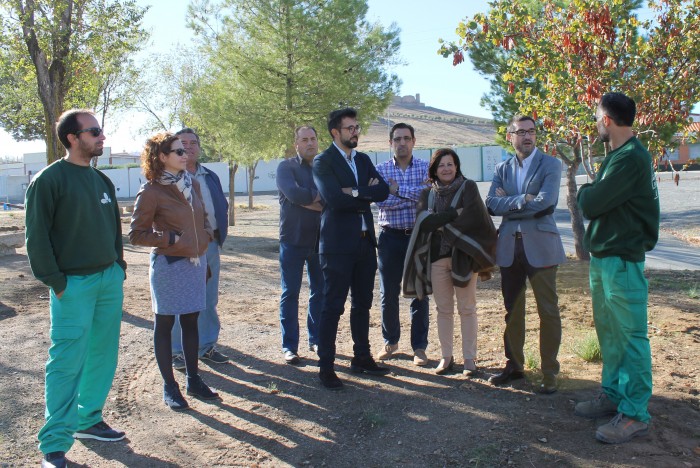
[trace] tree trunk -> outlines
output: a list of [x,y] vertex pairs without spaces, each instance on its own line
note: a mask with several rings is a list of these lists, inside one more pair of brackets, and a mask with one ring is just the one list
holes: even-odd
[[252,210],[254,205],[253,204],[253,186],[255,177],[255,173],[257,165],[259,161],[258,159],[252,166],[248,168],[248,208]]
[[584,248],[583,241],[585,231],[584,226],[583,217],[576,200],[577,190],[576,175],[578,167],[581,161],[581,153],[574,147],[574,156],[573,160],[567,163],[567,169],[566,173],[567,183],[567,205],[571,218],[571,222],[575,249],[577,258],[586,261],[590,259],[589,252]]
[[44,53],[38,47],[38,43],[32,42],[28,42],[28,46],[33,59],[35,58],[35,65],[37,72],[37,89],[44,112],[44,127],[46,147],[47,165],[61,158],[65,155],[65,150],[58,137],[55,130],[55,124],[63,111],[64,93],[62,92],[63,84],[63,75],[62,64],[57,66],[52,65],[51,69],[46,66]]
[[238,164],[236,163],[229,162],[229,221],[229,226],[235,226],[235,175],[238,168]]
[[61,158],[65,155],[65,150],[58,137],[55,130],[54,125],[61,113],[53,112],[45,112],[45,137],[46,149],[47,165]]
[[582,138],[580,145],[581,149],[581,163],[586,173],[591,180],[595,180],[595,170],[593,162],[593,157],[592,153],[593,147],[597,140],[597,138],[592,136],[593,135],[588,135],[586,139],[586,148],[585,157],[584,159],[583,140]]
[[36,33],[35,14],[37,7],[34,2],[18,3],[18,9],[22,28],[23,38],[36,71],[37,81],[37,89],[44,111],[44,123],[47,159],[47,165],[64,156],[65,151],[56,134],[54,127],[55,123],[63,111],[65,93],[65,66],[64,61],[68,55],[72,31],[71,26],[71,21],[73,9],[73,0],[68,0],[62,4],[62,10],[57,8],[54,17],[55,23],[51,26],[56,29],[52,36],[52,56],[50,62],[41,47]]

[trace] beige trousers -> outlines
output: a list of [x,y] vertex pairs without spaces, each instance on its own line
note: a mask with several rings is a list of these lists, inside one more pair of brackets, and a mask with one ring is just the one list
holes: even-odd
[[454,321],[454,298],[457,297],[457,308],[460,318],[463,359],[475,359],[477,351],[477,335],[478,323],[476,311],[476,289],[478,276],[475,272],[466,287],[455,287],[452,282],[451,273],[451,258],[447,257],[436,261],[431,264],[431,276],[434,302],[437,310],[437,326],[442,355],[445,359],[453,355]]

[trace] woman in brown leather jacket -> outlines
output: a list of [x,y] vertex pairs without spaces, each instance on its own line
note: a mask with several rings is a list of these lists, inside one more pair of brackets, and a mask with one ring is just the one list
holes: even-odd
[[206,385],[198,374],[198,312],[205,308],[205,289],[207,276],[206,251],[213,234],[207,222],[199,185],[186,170],[187,155],[178,136],[163,131],[148,139],[141,156],[143,172],[148,180],[141,188],[136,199],[129,237],[132,244],[152,247],[149,272],[153,310],[155,314],[154,335],[155,354],[159,369],[164,381],[164,401],[172,410],[182,410],[190,407],[182,395],[172,372],[171,332],[176,318],[180,320],[184,357],[187,375],[187,394],[206,400],[217,399],[218,395]]

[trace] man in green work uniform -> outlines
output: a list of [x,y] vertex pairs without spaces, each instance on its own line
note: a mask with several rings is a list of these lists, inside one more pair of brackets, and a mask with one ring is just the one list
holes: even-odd
[[650,155],[635,136],[632,127],[637,107],[632,99],[621,93],[608,93],[602,97],[596,113],[596,123],[602,141],[609,143],[610,151],[600,167],[594,182],[581,186],[577,196],[577,201],[585,217],[591,220],[584,237],[585,247],[591,252],[590,281],[594,320],[603,358],[602,391],[594,400],[578,403],[575,408],[576,415],[593,418],[615,415],[611,421],[597,429],[596,438],[604,443],[621,443],[647,433],[650,417],[647,407],[652,391],[651,355],[647,329],[647,309],[648,283],[644,276],[645,253],[655,247],[659,233],[659,198]]
[[40,171],[29,185],[26,195],[26,240],[28,257],[33,274],[50,288],[51,343],[45,378],[46,421],[38,436],[43,457],[42,467],[65,467],[67,462],[64,454],[72,447],[74,437],[109,441],[122,440],[125,434],[110,427],[103,421],[102,410],[116,371],[126,265],[123,259],[121,224],[114,186],[105,175],[90,166],[91,157],[102,155],[105,137],[92,112],[85,110],[69,110],[60,117],[56,127],[58,137],[69,154]]

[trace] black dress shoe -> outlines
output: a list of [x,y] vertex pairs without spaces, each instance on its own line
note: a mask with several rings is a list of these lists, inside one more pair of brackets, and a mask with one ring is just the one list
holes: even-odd
[[351,371],[355,373],[366,373],[372,375],[377,375],[381,376],[389,374],[391,372],[390,368],[378,366],[374,360],[371,356],[361,358],[355,357],[351,360]]
[[330,390],[338,390],[342,389],[343,385],[342,381],[337,377],[336,373],[332,370],[321,370],[319,373],[319,378],[322,385],[326,388]]
[[513,367],[507,365],[501,373],[494,375],[489,378],[489,382],[496,386],[505,384],[511,381],[520,379],[524,378],[524,372]]
[[199,375],[195,375],[193,378],[188,376],[187,381],[187,389],[186,393],[191,396],[195,397],[202,400],[217,400],[221,398],[218,393],[211,390],[203,381]]
[[557,379],[555,375],[548,374],[543,376],[543,380],[539,388],[539,393],[544,394],[554,394],[557,390]]

